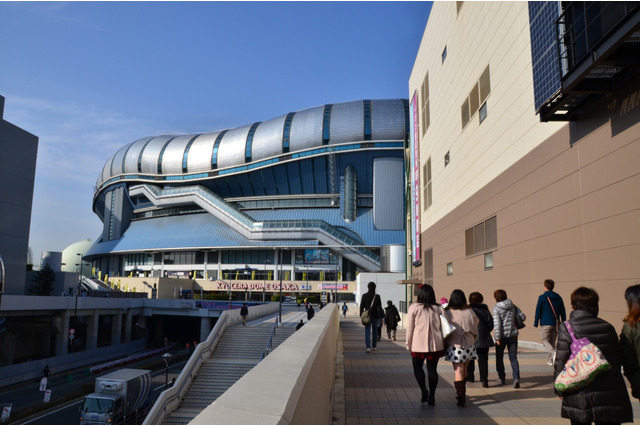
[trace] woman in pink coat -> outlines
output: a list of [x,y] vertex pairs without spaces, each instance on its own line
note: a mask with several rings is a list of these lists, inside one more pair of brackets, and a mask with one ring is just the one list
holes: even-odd
[[[435,392],[438,382],[437,366],[439,358],[445,355],[445,347],[441,332],[440,317],[442,309],[436,302],[433,287],[428,284],[423,284],[418,291],[417,301],[409,306],[406,334],[406,348],[411,352],[414,374],[422,392],[421,402],[428,402],[432,407],[435,403]],[[422,366],[425,360],[428,375],[429,389],[426,388],[425,373]]]

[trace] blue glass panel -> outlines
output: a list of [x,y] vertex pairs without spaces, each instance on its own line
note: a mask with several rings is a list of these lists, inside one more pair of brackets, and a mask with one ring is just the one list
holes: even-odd
[[286,118],[284,124],[283,130],[282,149],[282,153],[288,153],[290,149],[290,137],[291,123],[295,114],[296,113],[289,113]]
[[274,167],[274,172],[279,195],[288,195],[290,194],[288,182],[285,168],[281,165]]
[[248,174],[244,173],[245,174],[241,174],[237,175],[237,180],[242,190],[243,196],[256,196],[255,192],[252,187]]
[[312,165],[311,161],[309,159],[300,161],[301,165],[300,170],[300,176],[302,184],[302,188],[301,189],[303,194],[314,194],[314,177]]
[[332,107],[332,104],[328,104],[324,106],[323,119],[323,128],[322,132],[323,136],[323,144],[328,144],[330,140],[330,123]]
[[260,122],[255,122],[251,127],[247,135],[245,150],[245,162],[247,163],[251,162],[252,154],[252,144],[254,135],[257,128],[259,126]]
[[528,1],[529,12],[531,47],[534,90],[534,105],[537,111],[561,88],[561,81],[555,25],[560,15],[560,2],[540,2]]
[[286,164],[289,184],[289,189],[291,194],[300,194],[302,189],[301,186],[301,173],[300,166],[302,162],[291,162]]
[[262,177],[261,171],[255,171],[248,174],[249,179],[256,196],[265,196],[265,186]]
[[223,130],[217,137],[214,143],[213,152],[212,150],[211,166],[212,170],[217,168],[217,158],[219,146],[222,139],[228,130]]
[[363,100],[364,125],[364,140],[371,140],[371,100]]
[[327,156],[318,157],[311,159],[312,163],[314,176],[315,180],[315,189],[316,193],[321,194],[328,193],[328,165]]
[[224,178],[223,179],[228,186],[231,194],[230,197],[235,197],[242,196],[242,194],[241,189],[236,176],[228,176]]
[[278,195],[277,188],[275,181],[275,177],[273,171],[273,167],[260,170],[260,172],[262,175],[265,186],[266,191],[266,195]]

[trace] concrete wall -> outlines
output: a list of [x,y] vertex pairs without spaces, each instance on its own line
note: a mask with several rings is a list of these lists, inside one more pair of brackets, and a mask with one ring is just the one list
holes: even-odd
[[4,263],[6,276],[4,294],[19,295],[24,294],[26,268],[32,204],[38,142],[38,138],[3,119],[4,105],[4,97],[0,96],[0,250],[0,255]]
[[190,424],[330,424],[336,364],[336,356],[339,334],[339,305],[330,304],[316,314],[317,315],[238,381],[226,392],[212,404],[200,413]]

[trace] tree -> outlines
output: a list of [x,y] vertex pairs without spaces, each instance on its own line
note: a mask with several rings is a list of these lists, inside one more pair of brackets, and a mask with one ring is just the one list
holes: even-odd
[[43,268],[35,273],[32,280],[35,283],[28,288],[27,294],[32,295],[48,296],[52,293],[55,280],[55,273],[51,267],[46,263]]

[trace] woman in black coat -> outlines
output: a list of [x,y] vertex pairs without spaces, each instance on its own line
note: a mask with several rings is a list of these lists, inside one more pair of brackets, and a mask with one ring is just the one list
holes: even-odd
[[[580,287],[571,294],[572,311],[569,321],[577,339],[586,337],[599,348],[606,359],[611,365],[612,369],[601,373],[587,386],[577,391],[564,393],[554,390],[562,400],[561,417],[570,419],[572,424],[620,424],[624,422],[633,422],[633,413],[629,397],[621,370],[621,361],[620,348],[616,329],[609,323],[597,317],[599,297],[597,293],[592,289]],[[564,323],[560,323],[556,359],[554,366],[554,379],[560,374],[571,354],[570,347],[572,340]]]
[[[478,337],[475,345],[478,356],[478,361],[479,377],[483,387],[488,388],[488,359],[489,349],[494,346],[494,342],[491,333],[494,327],[493,318],[492,314],[489,310],[487,305],[483,303],[483,295],[478,292],[472,292],[469,296],[469,303],[475,314],[479,318],[478,331]],[[472,359],[467,368],[467,379],[470,383],[475,381],[474,373],[476,368]]]

